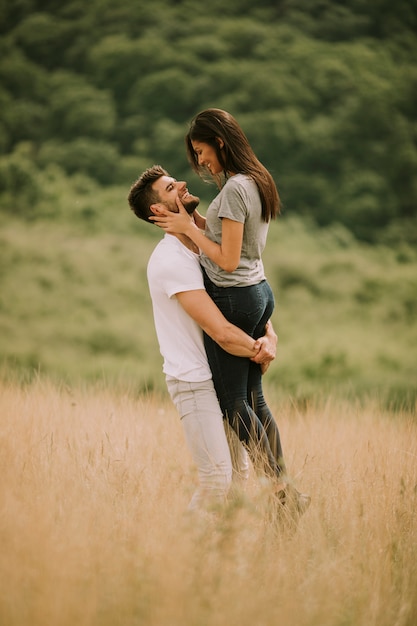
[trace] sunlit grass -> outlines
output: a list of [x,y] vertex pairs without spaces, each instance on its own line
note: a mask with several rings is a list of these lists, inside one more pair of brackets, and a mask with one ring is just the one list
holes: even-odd
[[301,412],[289,399],[272,407],[279,421],[287,462],[298,486],[312,495],[312,504],[293,536],[268,521],[263,490],[252,472],[245,493],[215,520],[191,518],[184,512],[195,484],[195,472],[184,442],[178,417],[171,403],[155,394],[137,394],[130,388],[111,389],[105,385],[71,387],[38,377],[30,383],[2,382],[0,390],[1,493],[0,622],[9,626],[85,626],[238,625],[345,626],[413,626],[417,618],[417,521],[417,423],[411,414],[384,414],[373,402],[361,406],[334,400],[308,405]]

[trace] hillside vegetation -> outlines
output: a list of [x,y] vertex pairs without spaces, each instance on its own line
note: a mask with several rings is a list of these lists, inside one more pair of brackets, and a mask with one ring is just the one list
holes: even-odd
[[[0,304],[1,352],[7,366],[27,376],[37,370],[68,381],[104,379],[113,384],[134,384],[137,389],[164,389],[161,360],[153,324],[152,310],[146,279],[146,264],[152,249],[162,235],[159,229],[141,222],[131,214],[121,191],[109,207],[103,207],[98,227],[67,223],[58,225],[47,221],[24,224],[18,220],[9,220],[2,225],[0,240],[1,265],[3,272]],[[343,228],[318,229],[299,220],[283,219],[272,225],[265,255],[265,268],[277,299],[273,321],[280,338],[277,358],[264,378],[272,394],[289,394],[300,400],[324,393],[341,394],[345,397],[364,397],[374,393],[394,407],[413,406],[416,398],[417,294],[416,251],[405,246],[397,250],[360,244]],[[120,213],[119,229],[106,227],[107,222],[114,213]]]
[[279,353],[266,378],[270,393],[290,395],[300,402],[318,394],[336,393],[355,398],[376,394],[384,404],[397,408],[414,406],[416,394],[417,295],[416,260],[417,176],[416,103],[417,8],[406,0],[392,4],[381,1],[350,0],[342,5],[328,0],[292,0],[226,3],[159,0],[150,3],[127,0],[118,6],[108,0],[57,2],[53,0],[27,0],[17,3],[0,3],[0,355],[5,377],[11,369],[27,380],[38,370],[67,381],[104,379],[113,384],[133,383],[138,390],[165,388],[145,277],[146,260],[162,232],[136,221],[125,202],[130,184],[144,168],[158,161],[202,198],[203,212],[216,190],[197,179],[186,162],[183,140],[190,117],[206,106],[226,107],[238,118],[258,154],[277,180],[284,206],[283,216],[272,225],[264,263],[278,303],[273,320],[280,337]]

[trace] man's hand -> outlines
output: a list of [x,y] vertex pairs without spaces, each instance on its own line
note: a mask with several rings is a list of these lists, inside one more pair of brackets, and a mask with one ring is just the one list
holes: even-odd
[[261,366],[262,373],[265,373],[273,359],[275,359],[278,340],[278,338],[274,330],[270,321],[268,321],[265,328],[265,335],[259,338],[255,343],[255,349],[259,350],[256,356],[252,357],[251,360],[257,363]]

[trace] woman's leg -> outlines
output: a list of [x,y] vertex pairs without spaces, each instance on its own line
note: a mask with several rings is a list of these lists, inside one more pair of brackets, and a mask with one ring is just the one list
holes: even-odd
[[[214,385],[225,417],[248,448],[252,461],[263,464],[265,470],[269,475],[278,476],[282,473],[282,459],[275,457],[270,445],[265,427],[248,401],[248,390],[250,369],[252,362],[248,359],[233,356],[224,351],[209,337],[205,335],[205,347],[212,372]],[[227,319],[255,338],[263,334],[266,322],[271,316],[274,305],[272,292],[266,282],[249,287],[218,288],[205,276],[206,289]]]
[[223,414],[238,436],[241,442],[245,444],[253,464],[257,466],[262,466],[265,473],[271,476],[276,476],[280,474],[280,470],[269,444],[267,434],[260,420],[247,401],[247,387],[249,359],[233,356],[224,351],[209,337],[205,335],[205,345],[208,358],[213,375],[213,380]]
[[195,492],[189,505],[188,509],[209,508],[212,504],[224,504],[232,479],[232,462],[223,422],[223,418],[215,392],[212,380],[196,383],[185,382],[167,377],[167,387],[173,401],[180,415],[181,421],[188,446],[198,471],[199,479],[199,486]]
[[[258,417],[264,428],[273,454],[282,474],[286,472],[283,453],[279,431],[277,423],[268,406],[263,393],[262,374],[260,367],[255,363],[250,360],[249,367],[247,394],[248,402]],[[264,334],[266,323],[270,317],[269,306],[260,320],[254,331],[253,335],[256,339]],[[258,286],[263,298],[267,302],[273,301],[273,294],[268,283],[265,281]]]
[[267,404],[263,393],[262,380],[262,374],[259,366],[255,363],[251,362],[249,367],[248,390],[248,402],[262,424],[265,430],[272,453],[280,469],[282,474],[286,474],[286,470],[278,425]]
[[227,420],[223,420],[224,426],[232,460],[232,469],[233,467],[232,482],[236,485],[240,485],[245,483],[249,477],[249,460],[247,450],[239,439],[236,433],[232,428]]

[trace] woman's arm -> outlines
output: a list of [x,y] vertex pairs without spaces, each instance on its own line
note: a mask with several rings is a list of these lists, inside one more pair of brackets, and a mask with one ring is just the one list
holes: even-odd
[[222,233],[221,244],[211,241],[201,230],[197,229],[195,225],[190,225],[185,234],[199,247],[202,252],[221,268],[228,272],[232,272],[238,267],[240,259],[242,245],[244,224],[226,218],[222,218]]

